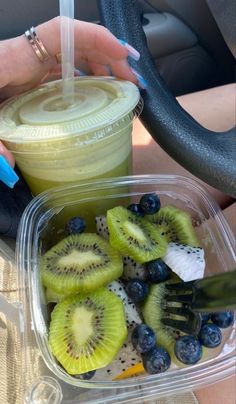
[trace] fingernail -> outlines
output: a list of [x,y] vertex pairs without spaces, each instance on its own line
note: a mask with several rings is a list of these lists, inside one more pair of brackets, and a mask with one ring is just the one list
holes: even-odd
[[137,78],[138,80],[138,84],[140,88],[145,89],[147,88],[147,83],[146,81],[135,69],[131,68],[132,71]]
[[74,71],[75,75],[80,76],[85,76],[88,75],[84,72],[78,69],[74,69]]
[[140,58],[140,53],[133,47],[125,41],[121,39],[118,39],[119,43],[125,47],[128,51],[129,52],[129,56],[136,61],[138,61]]
[[0,180],[6,185],[11,188],[13,188],[16,183],[19,179],[19,178],[6,159],[2,156],[0,156]]

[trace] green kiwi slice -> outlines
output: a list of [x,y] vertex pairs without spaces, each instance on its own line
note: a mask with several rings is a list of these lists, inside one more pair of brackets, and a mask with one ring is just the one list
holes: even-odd
[[171,327],[166,326],[161,322],[162,318],[167,316],[167,313],[164,312],[162,308],[163,303],[165,294],[165,286],[166,282],[162,282],[162,283],[151,285],[148,296],[144,303],[142,308],[142,312],[144,319],[145,323],[153,329],[157,337],[157,344],[165,348],[169,353],[175,361],[174,347],[175,341],[179,337],[181,333],[177,330]]
[[150,261],[165,255],[167,244],[166,240],[160,235],[155,226],[142,217],[139,217],[124,207],[119,206],[107,211],[107,222],[109,233],[109,240],[111,245],[119,250],[122,255],[127,255],[138,262],[142,263]]
[[47,252],[42,258],[40,267],[42,280],[43,285],[55,292],[66,295],[70,295],[77,292],[91,291],[103,286],[120,277],[123,270],[123,266],[121,257],[117,250],[110,246],[108,242],[96,234],[88,233],[83,233],[69,236],[61,241]]
[[72,375],[84,373],[107,366],[117,354],[125,340],[127,336],[127,331],[125,314],[123,304],[120,298],[113,293],[104,288],[100,288],[93,293],[81,295],[76,295],[67,298],[56,305],[51,314],[51,320],[49,330],[49,344],[52,352],[58,361],[65,369],[68,373]]
[[146,217],[149,221],[157,226],[158,230],[163,237],[169,242],[177,242],[191,246],[198,247],[200,243],[199,242],[192,224],[190,215],[186,212],[181,210],[176,207],[169,205],[171,206],[166,206],[160,209],[156,214],[152,215],[146,215]]
[[65,299],[65,298],[69,296],[65,293],[59,293],[54,291],[54,290],[47,288],[46,287],[45,295],[47,304],[48,303],[57,303]]
[[[175,280],[169,281],[151,285],[148,296],[144,303],[142,307],[142,312],[145,323],[151,327],[154,331],[156,335],[157,341],[157,345],[165,348],[169,353],[173,362],[180,367],[185,367],[186,365],[179,361],[176,356],[174,350],[175,343],[178,338],[183,335],[187,335],[184,332],[168,326],[162,323],[162,318],[170,316],[171,318],[183,321],[183,317],[173,314],[169,314],[164,311],[163,307],[165,307],[165,287],[166,283],[175,282]],[[202,359],[206,359],[207,349],[203,347]],[[173,303],[174,306],[178,305],[178,303]]]

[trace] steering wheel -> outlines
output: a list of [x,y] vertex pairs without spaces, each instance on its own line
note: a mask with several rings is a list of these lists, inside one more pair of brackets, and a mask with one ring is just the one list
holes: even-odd
[[[139,6],[137,0],[99,0],[98,4],[102,23],[117,37],[124,39],[138,50],[141,55],[138,65],[139,73],[144,76],[147,83],[147,90],[142,93],[144,104],[141,120],[154,139],[169,155],[186,169],[200,179],[227,194],[236,197],[236,138],[234,128],[225,132],[213,132],[203,127],[190,116],[179,104],[171,93],[158,73],[147,46],[146,37],[142,27]],[[134,67],[136,62],[132,62]]]

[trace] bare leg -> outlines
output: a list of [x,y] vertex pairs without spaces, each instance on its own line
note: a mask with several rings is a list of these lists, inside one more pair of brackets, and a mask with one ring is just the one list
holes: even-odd
[[[215,131],[222,131],[232,128],[235,124],[235,85],[232,84],[215,88],[182,96],[177,99],[182,106],[188,112],[200,123],[204,126]],[[133,143],[134,147],[134,173],[139,174],[170,174],[183,175],[191,178],[195,177],[178,164],[161,149],[159,145],[155,142],[138,119],[134,125]],[[218,202],[222,208],[227,206],[233,202],[232,198],[228,196],[201,181],[202,184]]]

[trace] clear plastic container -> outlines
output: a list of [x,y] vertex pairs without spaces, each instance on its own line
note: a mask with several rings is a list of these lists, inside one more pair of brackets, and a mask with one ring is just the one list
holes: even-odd
[[[174,366],[166,372],[158,375],[144,375],[120,381],[95,380],[82,381],[72,377],[62,370],[49,350],[48,341],[48,316],[43,289],[40,282],[38,267],[40,256],[52,245],[63,236],[62,229],[67,218],[82,210],[85,217],[100,215],[105,213],[108,207],[122,205],[139,200],[141,195],[148,192],[158,192],[162,205],[172,204],[190,213],[198,236],[205,251],[206,265],[205,277],[217,273],[233,270],[235,266],[234,239],[219,207],[197,182],[183,177],[159,175],[144,176],[124,177],[95,181],[71,187],[54,189],[43,193],[34,199],[27,208],[22,218],[17,241],[17,263],[19,270],[19,284],[21,308],[22,368],[22,385],[27,403],[105,403],[136,403],[188,390],[193,390],[224,379],[235,373],[236,336],[236,325],[223,331],[223,341],[219,348],[210,350],[198,364],[181,368]],[[94,230],[92,220],[89,224],[89,230]]]

